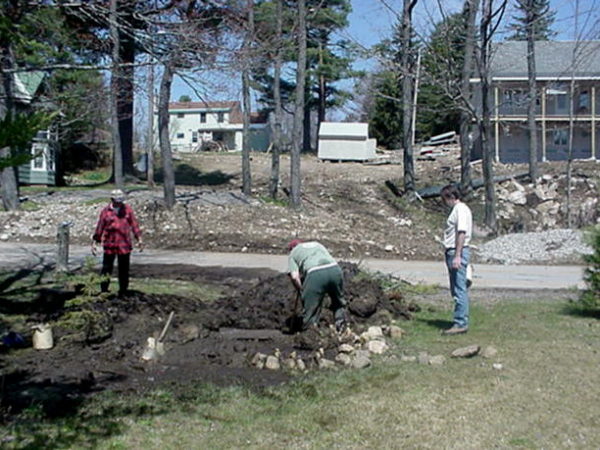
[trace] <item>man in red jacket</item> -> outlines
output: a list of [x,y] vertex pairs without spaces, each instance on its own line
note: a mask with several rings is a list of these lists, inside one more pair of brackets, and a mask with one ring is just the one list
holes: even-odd
[[125,203],[125,194],[121,189],[111,191],[111,202],[101,211],[92,240],[92,254],[96,255],[97,251],[96,244],[101,243],[104,251],[101,275],[107,275],[107,280],[101,282],[101,291],[107,293],[116,257],[118,261],[119,296],[127,294],[129,282],[130,255],[133,249],[132,240],[132,234],[135,238],[141,252],[144,248],[141,236],[141,231],[133,211],[131,207]]

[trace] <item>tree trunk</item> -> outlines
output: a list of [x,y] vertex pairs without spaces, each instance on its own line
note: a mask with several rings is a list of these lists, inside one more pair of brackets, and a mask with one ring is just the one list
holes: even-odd
[[114,181],[117,188],[123,189],[124,185],[123,174],[123,164],[121,146],[119,110],[120,85],[118,81],[121,75],[120,66],[120,44],[117,19],[117,0],[110,0],[110,9],[109,30],[112,43],[112,55],[111,89],[110,93],[111,99],[111,126],[113,142],[113,169]]
[[281,98],[280,82],[282,62],[282,44],[283,0],[276,0],[276,46],[277,46],[274,63],[274,74],[273,93],[275,113],[274,114],[273,140],[271,173],[269,191],[271,198],[276,199],[278,191],[280,168],[280,156],[282,144],[282,126],[283,116]]
[[527,116],[529,140],[529,176],[533,184],[537,185],[538,171],[537,140],[537,128],[535,119],[536,97],[536,76],[535,53],[535,28],[537,17],[535,10],[535,6],[536,0],[527,0],[526,24],[527,42],[528,83],[528,105]]
[[246,195],[251,196],[251,177],[250,154],[250,116],[251,112],[250,93],[250,67],[252,63],[251,56],[251,43],[254,36],[254,19],[253,0],[247,0],[248,14],[248,28],[244,43],[245,54],[244,55],[242,75],[243,118],[242,149],[242,192]]
[[491,126],[491,114],[489,101],[490,79],[490,67],[489,54],[491,39],[492,10],[491,5],[493,0],[483,0],[481,23],[480,32],[482,42],[480,54],[480,71],[481,87],[482,117],[479,123],[479,132],[480,136],[483,160],[483,174],[485,190],[485,208],[484,221],[487,226],[495,232],[497,227],[496,218],[495,195],[493,179],[493,159],[494,161],[493,149],[489,141]]
[[[319,43],[319,64],[320,68],[319,81],[319,91],[317,125],[317,137],[319,132],[321,123],[325,121],[327,92],[326,89],[326,80],[324,74],[322,73],[323,57],[323,51],[325,50],[327,43],[327,36],[323,33],[320,38]],[[317,138],[317,150],[319,144]]]
[[470,162],[471,156],[472,141],[469,137],[469,131],[471,123],[473,117],[468,104],[470,102],[472,90],[470,80],[473,70],[473,64],[475,44],[475,26],[479,0],[466,0],[465,5],[467,16],[467,25],[464,50],[464,57],[461,78],[461,101],[466,104],[461,108],[459,133],[461,150],[461,178],[460,189],[463,196],[468,197],[472,191],[471,168]]
[[303,140],[302,151],[305,153],[309,153],[311,150],[312,137],[311,126],[311,117],[312,93],[309,84],[311,83],[305,80],[304,88],[305,94],[304,106],[303,111],[304,116],[303,121]]
[[159,92],[158,119],[158,127],[161,155],[163,175],[163,185],[165,205],[171,210],[175,204],[175,181],[169,132],[169,101],[171,93],[171,87],[173,79],[173,71],[170,61],[164,65],[164,69]]
[[154,66],[151,55],[150,60],[151,63],[148,68],[148,119],[147,142],[147,168],[146,166],[147,183],[148,187],[153,188],[155,184],[154,183],[154,104],[155,100],[154,87]]
[[133,65],[135,62],[135,39],[132,31],[133,13],[134,3],[129,1],[124,1],[125,5],[121,8],[121,12],[120,16],[124,18],[117,30],[119,42],[119,62],[126,65],[120,69],[120,75],[117,79],[119,131],[123,173],[130,176],[134,176],[133,145],[134,89],[134,69]]
[[[20,207],[16,167],[10,166],[0,170],[0,192],[2,196],[2,203],[5,210],[18,210]],[[14,117],[14,111],[12,82],[13,76],[10,72],[1,72],[2,84],[2,88],[5,98],[4,105],[0,102],[0,121],[7,116]],[[0,62],[2,69],[11,69],[13,65],[13,55],[10,42],[2,38],[1,45]],[[0,148],[0,158],[7,158],[11,157],[11,149],[8,147]]]
[[298,0],[298,53],[297,66],[295,107],[290,170],[290,180],[291,184],[290,195],[291,206],[298,209],[301,205],[301,167],[300,151],[302,147],[302,139],[304,112],[305,107],[304,100],[306,69],[307,38],[306,33],[306,7],[305,0]]
[[413,95],[413,90],[414,82],[412,70],[411,39],[412,24],[411,23],[412,10],[418,1],[415,0],[404,0],[403,7],[401,35],[401,43],[403,50],[401,58],[402,84],[403,127],[403,145],[404,189],[406,194],[411,198],[414,194],[415,190],[412,131]]

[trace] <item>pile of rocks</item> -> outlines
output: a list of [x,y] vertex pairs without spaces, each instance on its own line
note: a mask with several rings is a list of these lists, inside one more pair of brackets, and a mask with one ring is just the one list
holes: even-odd
[[[468,346],[455,349],[450,354],[450,358],[471,358],[476,356],[480,356],[487,359],[493,358],[498,354],[497,349],[492,346],[487,346],[483,348],[479,345],[473,344]],[[447,360],[446,356],[442,354],[434,355],[430,355],[426,352],[419,352],[418,355],[401,355],[400,360],[403,362],[416,362],[420,364],[437,366],[445,364]],[[496,369],[500,369],[503,367],[497,363],[492,366]]]
[[399,339],[406,333],[400,327],[392,325],[384,326],[371,326],[365,331],[360,334],[355,333],[349,328],[339,335],[339,344],[332,359],[327,358],[323,348],[318,349],[305,360],[298,356],[297,352],[292,352],[286,356],[282,355],[279,349],[275,349],[273,354],[256,353],[250,361],[250,365],[259,369],[276,370],[284,370],[306,372],[308,368],[325,369],[331,369],[337,366],[342,366],[360,369],[368,367],[372,364],[371,356],[384,354],[390,347],[386,339]]

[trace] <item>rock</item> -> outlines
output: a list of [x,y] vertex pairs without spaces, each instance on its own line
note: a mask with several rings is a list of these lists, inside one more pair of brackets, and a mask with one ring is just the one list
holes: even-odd
[[548,215],[553,215],[558,213],[560,208],[560,203],[559,203],[555,201],[551,200],[539,204],[536,208],[536,210],[542,214]]
[[388,345],[383,341],[377,340],[372,340],[367,343],[367,348],[371,353],[376,354],[382,354],[388,349]]
[[478,354],[480,350],[480,346],[478,345],[470,345],[468,346],[459,348],[452,351],[451,356],[454,358],[467,358],[472,357]]
[[498,352],[497,349],[492,346],[486,346],[480,353],[480,355],[485,358],[491,358],[496,356]]
[[385,335],[388,336],[393,339],[399,339],[406,333],[403,329],[399,327],[394,325],[391,325],[385,328]]
[[389,244],[385,246],[384,249],[387,252],[392,252],[396,249],[395,248],[393,245]]
[[272,370],[279,370],[281,366],[280,367],[280,362],[278,358],[272,355],[268,355],[266,359],[264,366],[265,369]]
[[363,342],[367,342],[376,339],[381,339],[384,337],[382,328],[378,326],[370,326],[367,331],[363,332],[360,337]]
[[200,328],[196,325],[191,324],[189,325],[185,325],[179,328],[181,338],[181,342],[186,343],[194,340],[198,338],[200,333]]
[[358,369],[362,369],[370,366],[371,364],[371,360],[361,352],[357,352],[357,353],[352,360],[351,365],[352,368]]
[[348,366],[352,363],[352,359],[348,354],[344,353],[340,353],[336,356],[335,361],[342,365],[347,366]]
[[372,316],[376,312],[377,308],[378,299],[374,296],[369,296],[367,297],[361,297],[355,298],[349,303],[348,308],[352,313],[360,317],[365,318]]
[[260,369],[263,369],[267,358],[267,355],[259,352],[254,355],[254,356],[251,361],[251,365],[252,365]]
[[419,364],[429,364],[430,358],[430,356],[425,352],[420,352],[417,357],[417,360]]
[[431,356],[429,359],[429,365],[443,365],[446,361],[446,360],[445,356],[441,355],[434,355],[436,356]]
[[9,235],[5,233],[1,234],[0,235],[0,240],[3,241],[7,241],[9,239]]
[[403,362],[415,362],[417,361],[417,357],[413,355],[402,355],[400,359]]
[[507,200],[512,203],[518,205],[523,205],[527,204],[527,197],[524,191],[520,190],[518,190],[513,192],[508,195]]
[[288,358],[283,361],[283,365],[286,369],[290,370],[294,370],[297,368],[296,359],[295,359],[291,357],[289,358]]
[[335,367],[335,362],[325,358],[320,358],[318,361],[318,365],[319,369],[330,369]]
[[341,353],[351,354],[354,353],[355,349],[352,345],[348,344],[343,344],[339,346],[338,351]]
[[296,365],[297,369],[303,372],[306,371],[306,366],[304,362],[301,358],[298,358],[296,361]]
[[495,363],[492,365],[493,369],[497,370],[501,370],[503,369],[503,365],[500,363]]

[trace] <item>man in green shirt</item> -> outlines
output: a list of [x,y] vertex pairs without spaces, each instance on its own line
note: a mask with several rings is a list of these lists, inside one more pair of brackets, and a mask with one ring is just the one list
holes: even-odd
[[304,242],[299,239],[294,239],[287,245],[290,252],[288,260],[289,264],[288,273],[294,286],[301,295],[303,303],[303,318],[302,329],[306,330],[309,326],[318,324],[325,294],[329,295],[331,299],[331,308],[334,314],[335,324],[337,331],[342,331],[346,326],[346,303],[343,293],[343,275],[340,267],[324,246],[317,242]]

